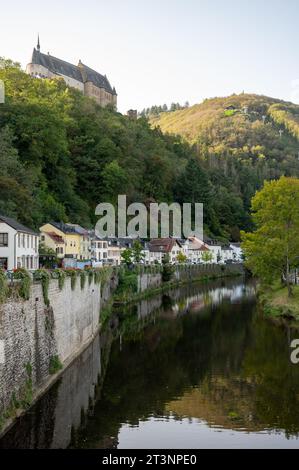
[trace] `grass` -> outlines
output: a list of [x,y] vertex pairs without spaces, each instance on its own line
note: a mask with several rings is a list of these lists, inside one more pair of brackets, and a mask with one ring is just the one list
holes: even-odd
[[288,293],[287,288],[282,286],[278,283],[275,283],[274,285],[266,289],[261,289],[260,295],[260,299],[263,305],[266,316],[279,317],[288,317],[299,321],[299,286],[293,286],[293,296],[288,298]]

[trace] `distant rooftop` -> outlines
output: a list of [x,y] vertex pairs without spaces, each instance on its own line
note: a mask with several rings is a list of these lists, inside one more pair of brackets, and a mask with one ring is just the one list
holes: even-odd
[[35,231],[27,227],[13,219],[12,218],[0,215],[0,222],[4,222],[5,223],[14,229],[19,232],[26,233],[34,235],[38,235]]

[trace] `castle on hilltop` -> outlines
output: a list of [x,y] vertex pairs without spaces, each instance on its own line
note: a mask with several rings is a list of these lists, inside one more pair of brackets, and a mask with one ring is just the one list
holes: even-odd
[[94,98],[98,104],[104,107],[110,105],[117,107],[117,94],[115,88],[112,88],[106,76],[104,76],[85,65],[80,60],[77,66],[52,56],[49,53],[45,54],[40,51],[40,42],[38,38],[37,48],[34,48],[31,61],[26,68],[26,73],[37,78],[49,78],[62,77],[68,86],[73,87],[79,90],[86,96]]

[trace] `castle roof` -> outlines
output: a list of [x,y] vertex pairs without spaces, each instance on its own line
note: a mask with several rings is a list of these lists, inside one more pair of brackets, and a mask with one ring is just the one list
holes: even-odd
[[107,91],[112,94],[115,94],[115,89],[113,90],[105,74],[105,76],[104,76],[87,66],[80,62],[78,67],[79,69],[80,67],[84,83],[85,82],[92,82],[95,86],[99,88],[103,88]]
[[43,54],[38,50],[34,48],[32,56],[31,63],[36,65],[40,65],[46,68],[55,74],[59,75],[63,75],[69,77],[78,81],[82,83],[91,82],[98,88],[104,88],[108,92],[116,96],[115,88],[112,88],[106,76],[104,76],[85,65],[80,62],[78,66],[72,64],[48,54]]
[[82,75],[79,68],[74,65],[62,60],[48,54],[44,54],[40,52],[34,48],[31,63],[33,64],[40,65],[46,68],[55,74],[62,75],[72,78],[83,83]]

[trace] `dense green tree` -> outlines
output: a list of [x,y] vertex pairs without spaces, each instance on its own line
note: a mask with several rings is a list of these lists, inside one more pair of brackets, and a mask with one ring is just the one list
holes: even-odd
[[144,255],[143,251],[143,247],[140,241],[141,240],[135,240],[133,243],[132,253],[133,257],[133,261],[136,263],[139,263],[144,260],[145,255]]
[[278,278],[285,282],[288,288],[289,297],[292,292],[291,288],[290,275],[291,269],[298,265],[299,253],[299,178],[290,178],[282,177],[277,181],[266,182],[263,188],[257,192],[252,201],[252,216],[257,229],[252,233],[243,233],[242,237],[243,241],[243,247],[246,258],[246,263],[253,273],[259,277],[264,282],[269,283]]

